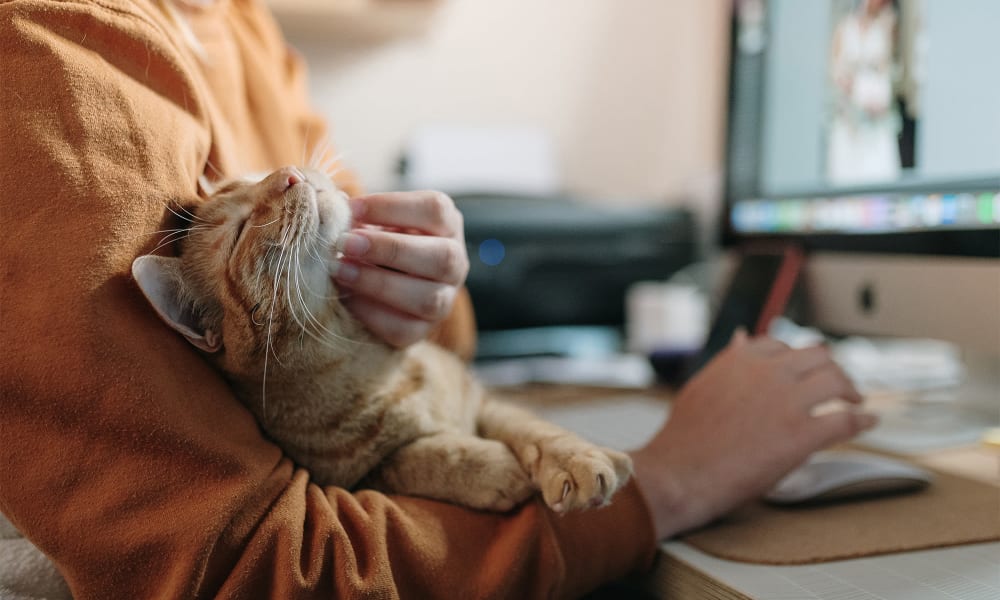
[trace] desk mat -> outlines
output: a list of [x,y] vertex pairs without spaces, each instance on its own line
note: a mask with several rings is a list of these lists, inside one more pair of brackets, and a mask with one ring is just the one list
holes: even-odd
[[702,551],[723,559],[760,564],[806,564],[898,552],[1000,540],[1000,487],[935,470],[935,479],[932,485],[919,492],[805,507],[779,507],[759,502],[750,504],[709,526],[686,535],[681,540]]

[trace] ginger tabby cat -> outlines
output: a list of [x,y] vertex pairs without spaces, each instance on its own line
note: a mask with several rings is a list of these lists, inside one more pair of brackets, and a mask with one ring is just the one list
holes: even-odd
[[488,510],[507,511],[539,490],[550,508],[558,512],[604,505],[632,474],[629,456],[596,446],[517,407],[490,398],[459,358],[432,343],[421,342],[399,351],[376,339],[342,306],[330,274],[338,263],[333,249],[339,236],[352,226],[347,196],[323,173],[309,168],[280,168],[259,182],[237,181],[223,186],[184,217],[191,222],[177,257],[141,256],[131,266],[134,278],[160,317],[210,358],[225,375],[243,403],[253,412],[263,430],[320,484],[421,496]]

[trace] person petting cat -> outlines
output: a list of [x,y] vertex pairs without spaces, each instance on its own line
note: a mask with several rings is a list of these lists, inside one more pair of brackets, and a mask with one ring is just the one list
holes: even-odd
[[[815,415],[811,408],[833,397],[860,403],[857,393],[823,348],[793,350],[773,340],[739,335],[675,397],[670,419],[650,443],[627,454],[634,472],[603,507],[562,511],[563,485],[483,510],[460,503],[379,489],[324,485],[268,435],[267,384],[256,415],[238,388],[205,357],[231,341],[233,329],[202,327],[176,333],[151,309],[132,273],[138,256],[182,257],[206,222],[191,223],[185,240],[153,250],[185,218],[211,219],[208,213],[187,213],[227,179],[303,164],[312,153],[330,158],[325,124],[308,105],[303,61],[290,50],[262,0],[15,0],[0,3],[0,54],[4,61],[0,91],[0,200],[2,275],[0,290],[0,510],[14,527],[0,526],[0,594],[30,596],[31,590],[9,592],[7,549],[32,544],[50,559],[60,577],[44,595],[81,598],[503,598],[578,597],[606,582],[650,566],[658,541],[709,522],[762,493],[815,450],[849,438],[875,421],[857,409]],[[433,341],[467,359],[474,350],[473,316],[463,285],[468,268],[460,216],[448,196],[433,191],[365,194],[348,170],[331,163],[332,185],[347,195],[353,221],[337,240],[336,290],[364,342],[404,357]],[[229,232],[216,249],[228,253],[235,238],[264,231],[266,221],[248,220],[243,233]],[[184,326],[218,322],[190,319],[181,310],[165,316]],[[248,323],[268,321],[255,302],[246,304]],[[486,441],[505,444],[513,432],[482,431]],[[531,461],[507,445],[519,466]],[[309,290],[288,286],[285,297]]]
[[184,211],[189,227],[171,233],[182,235],[178,257],[142,255],[132,263],[132,274],[159,317],[213,361],[271,439],[321,486],[358,487],[445,500],[478,509],[508,511],[539,490],[549,508],[561,513],[606,505],[631,474],[631,458],[619,452],[597,447],[522,410],[490,398],[459,357],[435,344],[419,341],[404,349],[382,342],[347,311],[329,274],[353,267],[331,250],[343,245],[353,217],[348,198],[320,169],[283,166],[259,181],[237,180],[226,184],[206,201]]

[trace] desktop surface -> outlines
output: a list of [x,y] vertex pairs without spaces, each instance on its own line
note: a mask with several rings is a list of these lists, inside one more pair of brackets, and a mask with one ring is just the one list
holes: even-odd
[[[680,539],[663,542],[654,571],[626,582],[643,593],[665,598],[726,600],[748,598],[886,600],[983,600],[1000,597],[1000,542],[973,543],[949,547],[890,552],[858,558],[793,565],[755,564],[724,559],[707,553]],[[496,390],[502,395],[529,407],[540,415],[599,444],[623,450],[639,447],[654,435],[669,416],[670,390],[659,388],[629,390],[570,386],[528,386]],[[945,449],[940,448],[908,457],[915,463],[947,473],[955,473],[1000,491],[1000,453],[980,445],[966,445]],[[884,402],[879,410],[888,409]]]
[[994,600],[1000,596],[1000,570],[997,566],[1000,555],[1000,542],[941,548],[806,565],[755,565],[718,559],[679,541],[669,541],[661,544],[662,564],[644,585],[645,589],[661,598],[727,600],[731,599],[886,600]]

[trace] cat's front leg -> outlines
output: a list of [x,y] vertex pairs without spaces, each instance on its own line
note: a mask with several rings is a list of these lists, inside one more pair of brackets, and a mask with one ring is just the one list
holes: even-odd
[[494,400],[487,400],[483,405],[478,420],[479,432],[485,437],[504,442],[511,448],[540,490],[547,505],[558,513],[601,506],[609,502],[614,493],[626,483],[632,472],[632,460],[627,454],[597,446],[516,406]]
[[420,438],[396,450],[365,480],[364,485],[385,492],[419,496],[452,502],[479,509],[498,511],[508,511],[535,493],[535,487],[519,461],[504,443],[457,432],[444,432]]

